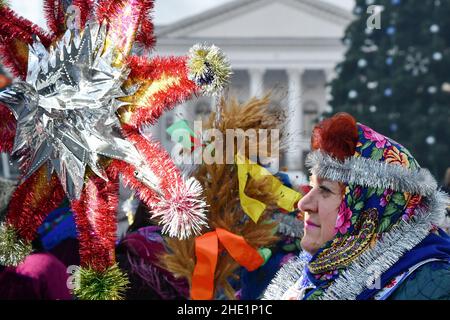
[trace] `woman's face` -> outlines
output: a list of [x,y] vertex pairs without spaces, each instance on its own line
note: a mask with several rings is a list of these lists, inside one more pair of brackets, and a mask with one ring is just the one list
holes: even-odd
[[338,182],[318,178],[313,175],[310,179],[311,190],[299,201],[298,206],[299,210],[304,213],[304,234],[301,243],[303,249],[313,255],[327,242],[332,239],[336,234],[335,228],[340,204],[343,198],[342,187]]

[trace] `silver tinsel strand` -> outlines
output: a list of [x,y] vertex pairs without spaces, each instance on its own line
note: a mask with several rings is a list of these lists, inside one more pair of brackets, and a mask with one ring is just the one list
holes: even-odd
[[297,281],[301,277],[307,262],[296,257],[287,262],[277,273],[272,281],[265,291],[262,300],[280,300],[284,293],[290,289]]
[[385,189],[391,189],[395,191],[408,192],[414,194],[418,194],[427,197],[433,195],[437,189],[437,182],[427,169],[412,170],[396,165],[365,158],[350,157],[343,162],[337,160],[329,155],[317,150],[309,154],[306,160],[306,164],[310,169],[311,174],[330,180],[370,187]]

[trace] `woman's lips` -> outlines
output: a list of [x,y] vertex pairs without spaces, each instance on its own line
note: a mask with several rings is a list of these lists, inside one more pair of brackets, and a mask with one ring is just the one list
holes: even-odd
[[310,221],[306,221],[305,219],[304,224],[306,228],[320,228],[320,226]]

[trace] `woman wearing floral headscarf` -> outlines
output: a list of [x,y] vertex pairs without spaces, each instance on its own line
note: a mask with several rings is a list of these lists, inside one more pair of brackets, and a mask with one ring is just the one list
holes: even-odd
[[444,216],[449,197],[437,189],[437,183],[428,170],[421,168],[409,152],[400,144],[355,121],[349,114],[341,113],[315,126],[312,136],[312,150],[306,162],[311,171],[311,189],[299,203],[299,208],[304,214],[304,236],[301,243],[303,252],[280,270],[264,293],[264,299],[423,299],[450,299],[450,238],[438,227]]

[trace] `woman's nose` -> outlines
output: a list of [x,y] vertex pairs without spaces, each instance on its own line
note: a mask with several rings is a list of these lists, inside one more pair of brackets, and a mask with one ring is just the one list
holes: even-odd
[[308,212],[313,213],[317,211],[317,203],[316,199],[315,192],[311,190],[305,195],[303,197],[298,203],[298,209],[302,212]]

